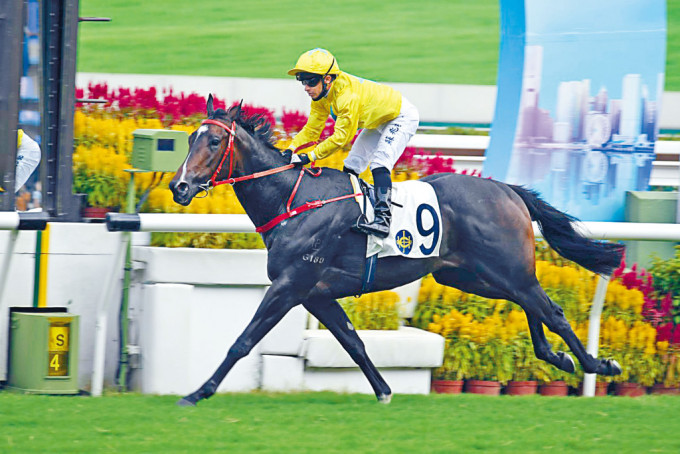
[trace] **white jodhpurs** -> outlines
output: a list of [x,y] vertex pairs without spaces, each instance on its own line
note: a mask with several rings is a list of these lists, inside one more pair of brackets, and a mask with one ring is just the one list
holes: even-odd
[[400,113],[396,118],[373,129],[363,129],[357,138],[344,162],[344,166],[358,174],[362,173],[370,163],[371,170],[379,167],[384,167],[391,171],[413,135],[416,133],[419,123],[419,115],[417,109],[403,96]]
[[38,143],[26,134],[24,134],[22,140],[21,146],[17,148],[16,162],[15,185],[15,194],[23,186],[39,164],[41,159],[41,151]]

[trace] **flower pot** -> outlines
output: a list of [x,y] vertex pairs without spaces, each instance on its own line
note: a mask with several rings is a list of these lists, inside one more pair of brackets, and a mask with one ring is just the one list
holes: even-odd
[[676,386],[666,386],[662,384],[658,383],[652,386],[650,390],[652,394],[673,395],[680,395],[680,387]]
[[432,390],[437,393],[458,394],[462,392],[463,384],[463,380],[432,380]]
[[[609,383],[596,381],[595,392],[595,396],[597,397],[606,396],[608,395],[608,391]],[[578,394],[582,396],[583,394],[583,383],[580,384]]]
[[501,387],[499,381],[473,380],[467,380],[465,384],[465,392],[469,393],[487,395],[492,395],[496,396],[500,394]]
[[536,381],[510,381],[507,385],[505,391],[507,395],[531,395],[536,394],[538,386]]
[[615,391],[616,395],[621,396],[638,397],[646,394],[646,388],[640,384],[636,383],[628,382],[622,383],[615,383]]
[[112,208],[106,207],[92,207],[86,206],[81,209],[81,215],[83,218],[96,219],[105,219],[107,213],[114,210]]
[[568,396],[568,387],[564,381],[555,381],[548,383],[542,384],[539,388],[539,393],[544,396]]

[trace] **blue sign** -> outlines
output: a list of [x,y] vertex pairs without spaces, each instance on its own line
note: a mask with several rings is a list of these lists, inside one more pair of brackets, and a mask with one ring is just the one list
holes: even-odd
[[537,190],[555,207],[583,220],[616,221],[624,220],[625,191],[647,190],[652,166],[664,80],[666,41],[666,1],[660,0],[501,0],[501,43],[499,60],[498,99],[483,174],[508,183],[524,185]]

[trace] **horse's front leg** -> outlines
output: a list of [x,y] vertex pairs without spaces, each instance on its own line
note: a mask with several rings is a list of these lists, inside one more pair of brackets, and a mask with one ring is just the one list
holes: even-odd
[[392,396],[391,389],[367,355],[363,342],[359,337],[346,314],[338,302],[329,297],[315,297],[303,303],[304,307],[321,322],[325,325],[363,372],[371,385],[380,403],[389,403]]
[[253,317],[245,329],[230,348],[226,357],[209,380],[202,385],[198,390],[179,400],[177,404],[181,406],[194,406],[198,401],[211,397],[234,365],[242,358],[248,355],[254,346],[283,318],[288,311],[297,304],[295,297],[291,297],[290,286],[273,283],[269,289]]

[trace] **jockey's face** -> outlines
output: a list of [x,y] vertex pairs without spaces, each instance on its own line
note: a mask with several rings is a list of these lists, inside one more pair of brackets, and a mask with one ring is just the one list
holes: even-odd
[[[318,98],[323,90],[323,84],[321,80],[315,85],[311,86],[303,85],[305,92],[313,99]],[[331,77],[327,75],[324,79],[330,90]]]

